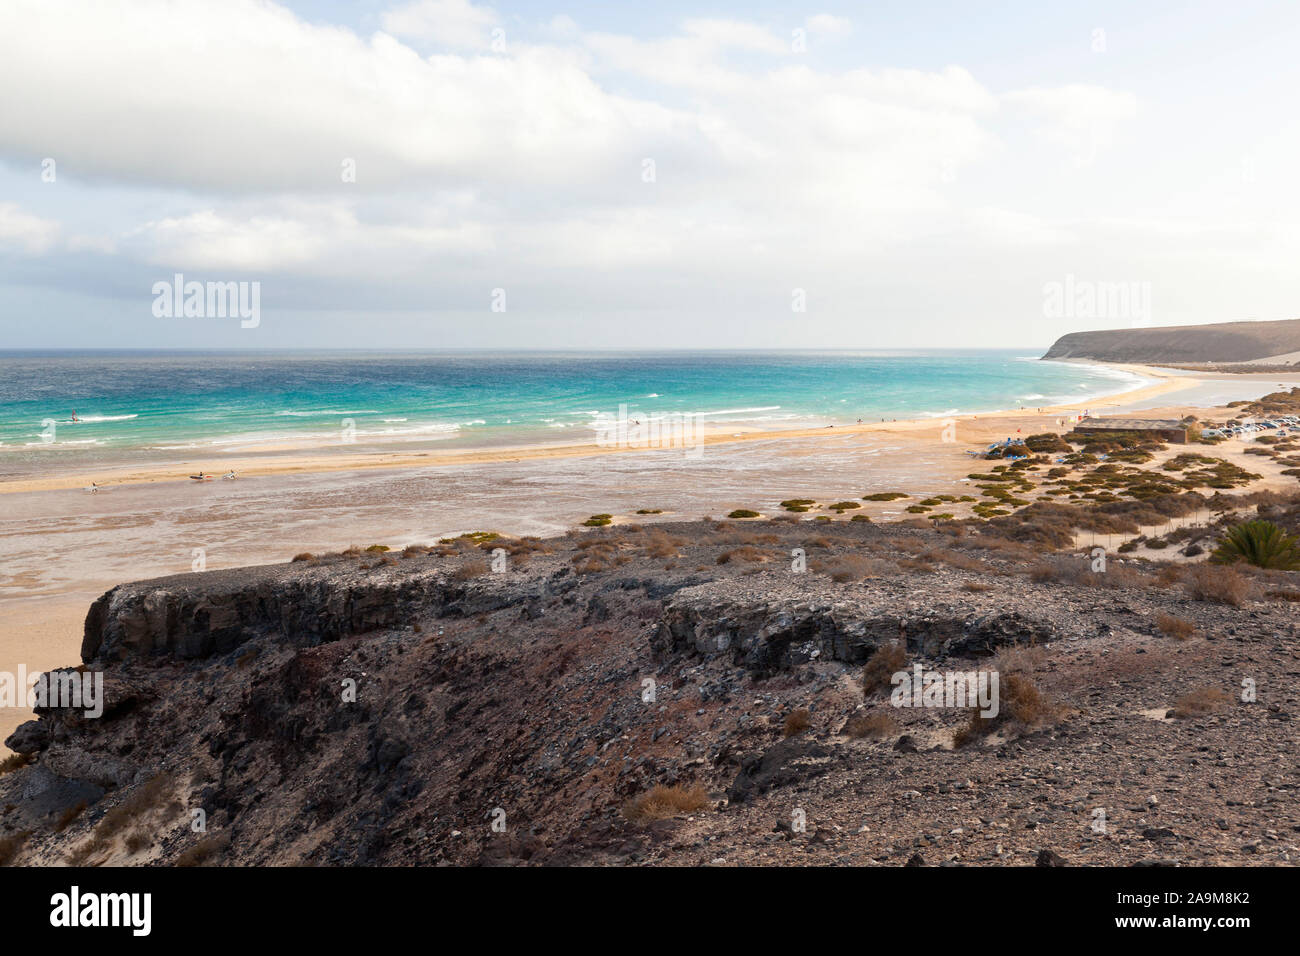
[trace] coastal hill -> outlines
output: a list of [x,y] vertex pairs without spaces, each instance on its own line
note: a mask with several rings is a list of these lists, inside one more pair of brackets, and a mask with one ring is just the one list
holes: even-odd
[[1238,322],[1183,326],[1121,329],[1070,333],[1059,338],[1045,354],[1044,359],[1090,359],[1100,361],[1143,364],[1162,363],[1176,364],[1197,363],[1256,362],[1279,365],[1300,363],[1300,319],[1275,321]]

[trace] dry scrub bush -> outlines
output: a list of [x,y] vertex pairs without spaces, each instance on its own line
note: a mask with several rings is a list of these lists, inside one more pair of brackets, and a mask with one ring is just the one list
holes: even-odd
[[680,547],[685,544],[685,539],[671,537],[666,534],[653,532],[646,537],[644,546],[646,554],[653,558],[669,558],[678,556]]
[[59,815],[54,824],[54,828],[56,832],[62,832],[86,810],[88,805],[84,800],[66,809]]
[[0,839],[0,867],[7,866],[14,860],[25,844],[31,831],[22,831]]
[[1162,613],[1156,616],[1156,624],[1161,633],[1180,641],[1189,639],[1195,634],[1195,627],[1191,622],[1173,615]]
[[785,719],[783,729],[784,736],[788,738],[806,730],[811,726],[811,714],[809,710],[800,708],[790,713]]
[[708,796],[702,787],[695,785],[688,787],[679,784],[672,786],[657,785],[653,789],[629,802],[623,809],[624,817],[633,822],[666,818],[681,813],[687,813],[705,809],[709,804]]
[[[142,828],[147,818],[162,808],[169,791],[177,783],[171,773],[161,773],[139,785],[120,803],[106,812],[95,829],[92,837],[70,855],[69,862],[75,865],[84,865],[87,859],[96,852],[107,848],[114,837],[130,828],[134,830]],[[182,807],[173,799],[166,809],[179,813]]]
[[1232,698],[1228,693],[1217,687],[1200,687],[1184,695],[1177,700],[1172,711],[1172,716],[1176,718],[1187,718],[1204,715],[1221,710],[1232,702]]
[[996,535],[981,534],[968,538],[964,545],[973,549],[992,551],[1009,558],[1023,561],[1030,560],[1038,556],[1037,551],[1022,544]]
[[229,847],[231,840],[229,834],[222,833],[207,836],[183,852],[176,858],[175,865],[181,867],[202,866],[213,857],[225,851]]
[[1078,557],[1053,557],[1036,563],[1028,569],[1029,578],[1037,583],[1056,583],[1087,587],[1112,588],[1128,588],[1145,586],[1152,580],[1137,570],[1117,562],[1110,562],[1105,571],[1093,572],[1089,560]]
[[1063,714],[1063,708],[1040,690],[1026,672],[999,672],[999,711],[995,717],[983,717],[978,708],[972,709],[969,724],[957,732],[954,738],[954,746],[962,747],[981,739],[996,729],[1005,728],[1014,733],[1024,733],[1057,723]]
[[879,646],[864,667],[862,681],[864,695],[869,695],[875,692],[892,686],[892,675],[906,668],[907,660],[906,649],[900,641]]
[[32,761],[32,755],[28,754],[24,754],[14,753],[0,761],[0,776],[15,771],[24,767]]
[[974,557],[947,549],[937,548],[924,552],[920,557],[925,560],[940,562],[947,565],[964,570],[975,571],[986,571],[990,569],[986,563]]
[[906,552],[912,554],[919,554],[931,550],[931,546],[925,540],[910,538],[888,538],[884,543],[887,548],[894,552]]
[[1252,582],[1234,568],[1206,563],[1194,565],[1186,569],[1182,578],[1183,587],[1189,596],[1195,600],[1242,606],[1250,597],[1253,590]]
[[476,559],[465,562],[454,570],[451,576],[453,580],[460,581],[466,581],[483,575],[488,572],[488,563],[482,560]]
[[891,736],[898,731],[899,726],[893,716],[886,712],[877,712],[870,714],[852,717],[844,724],[843,733],[852,738],[859,739],[868,737],[877,739]]
[[716,564],[722,565],[733,562],[764,562],[772,559],[773,555],[768,551],[748,545],[744,545],[723,552],[716,557]]
[[1031,677],[1032,671],[1041,667],[1047,659],[1046,649],[1035,645],[1017,645],[1001,649],[993,659],[994,670],[999,674],[998,701],[999,710],[996,716],[986,718],[981,715],[978,708],[971,708],[969,723],[954,735],[954,746],[962,747],[975,742],[997,729],[1006,729],[1013,733],[1024,733],[1058,723],[1064,715],[1065,709],[1040,689]]
[[517,556],[536,553],[543,554],[553,554],[553,548],[541,539],[535,536],[527,536],[503,546],[511,556]]
[[820,561],[815,564],[814,570],[829,575],[832,580],[838,583],[843,583],[877,577],[892,569],[888,563],[879,559],[871,558],[858,554],[846,554]]

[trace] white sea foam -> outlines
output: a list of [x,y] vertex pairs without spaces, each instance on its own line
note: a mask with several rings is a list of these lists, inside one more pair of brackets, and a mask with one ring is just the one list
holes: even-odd
[[319,410],[284,410],[275,412],[276,416],[299,417],[342,416],[370,414],[378,414],[377,410],[344,410],[323,409]]

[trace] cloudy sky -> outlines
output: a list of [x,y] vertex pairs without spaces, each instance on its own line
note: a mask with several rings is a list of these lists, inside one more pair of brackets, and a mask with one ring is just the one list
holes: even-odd
[[[567,2],[171,0],[4,0],[0,5],[0,348],[15,347],[1034,347],[1074,328],[1300,317],[1300,109],[1300,6],[1292,2],[1062,4],[929,2]],[[245,329],[237,319],[155,317],[153,286],[179,273],[189,282],[260,282],[261,324]],[[1130,283],[1149,292],[1149,315],[1060,315],[1045,307],[1048,287],[1065,283]]]

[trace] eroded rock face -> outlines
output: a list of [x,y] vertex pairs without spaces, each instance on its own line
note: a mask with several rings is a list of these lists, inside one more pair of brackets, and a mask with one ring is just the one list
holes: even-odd
[[927,602],[925,608],[907,604],[891,591],[859,601],[831,602],[795,592],[773,598],[736,588],[734,581],[724,585],[710,584],[682,590],[666,605],[655,636],[655,645],[662,654],[691,650],[705,656],[728,655],[745,668],[765,675],[817,660],[859,663],[869,659],[882,644],[903,640],[909,652],[934,657],[953,655],[987,655],[1008,644],[1034,643],[1060,636],[1059,622],[1020,609],[1009,610],[976,599]]
[[536,598],[548,589],[543,581],[500,582],[489,576],[459,582],[428,562],[409,560],[398,566],[364,572],[336,567],[274,566],[181,575],[115,587],[95,601],[87,615],[81,653],[84,662],[159,657],[194,659],[224,653],[263,633],[275,632],[292,644],[307,646],[403,624],[416,616],[458,616],[483,613]]

